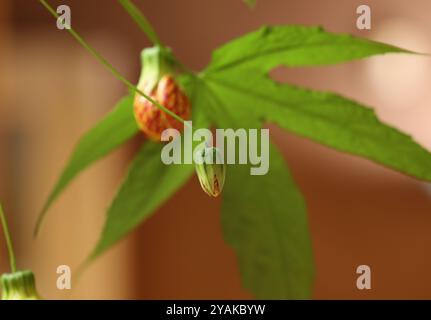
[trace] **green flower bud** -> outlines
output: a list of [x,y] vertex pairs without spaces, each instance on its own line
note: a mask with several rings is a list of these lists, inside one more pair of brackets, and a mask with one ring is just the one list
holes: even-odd
[[7,274],[3,274],[0,278],[0,282],[2,291],[2,300],[39,300],[41,299],[39,295],[36,290],[35,279],[33,272],[26,270],[24,271],[18,271],[14,273]]
[[226,170],[226,166],[218,149],[214,147],[206,147],[196,151],[195,158],[195,168],[202,188],[209,196],[216,197],[221,193],[224,185]]

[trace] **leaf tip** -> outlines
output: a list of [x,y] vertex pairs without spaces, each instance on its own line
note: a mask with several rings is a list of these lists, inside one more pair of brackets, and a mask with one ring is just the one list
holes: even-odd
[[42,217],[43,213],[42,212],[39,216],[33,229],[33,239],[36,239],[38,236],[40,229],[42,221],[41,215]]
[[259,29],[260,36],[261,35],[263,37],[270,33],[273,27],[272,26],[264,25]]
[[43,208],[40,212],[37,218],[35,226],[33,230],[33,236],[34,240],[38,235],[43,222],[47,212],[52,202],[51,197],[45,204]]

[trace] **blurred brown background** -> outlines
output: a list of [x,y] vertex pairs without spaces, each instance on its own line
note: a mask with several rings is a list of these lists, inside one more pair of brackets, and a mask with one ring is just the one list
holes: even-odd
[[[242,288],[233,251],[223,242],[220,224],[219,203],[205,196],[194,178],[139,229],[91,266],[70,293],[56,290],[56,267],[64,263],[74,268],[85,258],[97,239],[103,223],[104,213],[138,144],[138,139],[92,167],[76,180],[53,207],[38,239],[34,241],[31,236],[36,216],[79,136],[104,115],[127,90],[102,67],[64,31],[56,30],[56,22],[37,1],[19,0],[0,0],[0,197],[11,222],[20,267],[33,268],[36,273],[41,294],[47,298],[134,298],[250,298]],[[362,159],[336,152],[271,126],[272,136],[282,150],[307,201],[317,272],[313,297],[318,299],[411,298],[431,298],[431,187]],[[322,25],[330,31],[351,33],[387,42],[421,52],[431,52],[431,2],[427,0],[380,0],[366,1],[344,0],[260,0],[255,10],[250,10],[239,0],[134,0],[155,26],[163,41],[169,44],[184,63],[197,70],[209,61],[211,51],[227,40],[257,28],[263,24],[293,24]],[[273,75],[278,79],[322,90],[332,90],[373,106],[381,119],[411,134],[418,142],[431,149],[431,91],[431,61],[429,57],[400,55],[369,58],[363,61],[328,67],[276,70]],[[114,0],[68,1],[52,1],[52,5],[68,4],[72,10],[72,25],[112,63],[134,82],[139,78],[139,51],[150,43]],[[372,8],[372,31],[356,30],[356,7],[366,3]],[[356,290],[356,266],[368,264],[372,270],[372,290]],[[1,245],[0,271],[7,270],[6,253]]]

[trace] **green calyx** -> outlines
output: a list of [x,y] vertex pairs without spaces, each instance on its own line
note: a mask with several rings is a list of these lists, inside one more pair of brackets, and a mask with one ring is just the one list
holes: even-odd
[[154,88],[163,75],[168,74],[174,75],[176,71],[176,67],[177,63],[170,48],[163,47],[159,46],[148,48],[143,49],[141,53],[141,62],[142,66],[140,78],[138,84],[138,88],[145,93],[150,93]]
[[38,293],[37,293],[34,274],[29,270],[25,270],[23,271],[19,271],[12,273],[7,274],[3,274],[0,278],[0,282],[2,291],[2,300],[39,300],[41,299]]
[[219,150],[214,147],[205,147],[196,151],[195,162],[195,166],[196,172],[202,188],[209,196],[216,197],[221,193],[224,185],[226,172],[226,165],[224,162]]

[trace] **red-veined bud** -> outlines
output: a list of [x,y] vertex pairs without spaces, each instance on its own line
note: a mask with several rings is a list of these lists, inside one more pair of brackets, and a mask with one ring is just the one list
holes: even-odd
[[223,188],[225,179],[226,171],[226,166],[218,149],[214,147],[206,147],[196,151],[195,163],[195,167],[197,174],[199,180],[202,188],[209,196],[216,197],[221,193]]
[[28,270],[5,274],[0,277],[0,281],[2,292],[2,300],[39,300],[41,299],[36,289],[34,273]]
[[[141,130],[154,140],[159,141],[162,133],[165,129],[173,128],[181,131],[183,127],[183,123],[169,115],[142,96],[136,93],[134,103],[134,111],[136,120]],[[191,110],[191,106],[188,98],[177,83],[172,75],[168,74],[162,77],[151,92],[146,94],[159,103],[182,118],[186,120],[189,118]],[[145,84],[144,83],[140,89],[141,90],[145,88]]]
[[[176,80],[174,75],[176,74],[176,64],[170,49],[158,47],[144,49],[142,53],[142,63],[143,65],[140,79],[138,85],[138,89],[145,94],[183,119],[188,120],[191,113],[191,105],[189,100],[185,93]],[[181,131],[183,127],[183,123],[165,112],[141,95],[136,92],[134,102],[134,110],[135,118],[140,129],[153,140],[160,141],[161,134],[165,130],[171,128]]]

